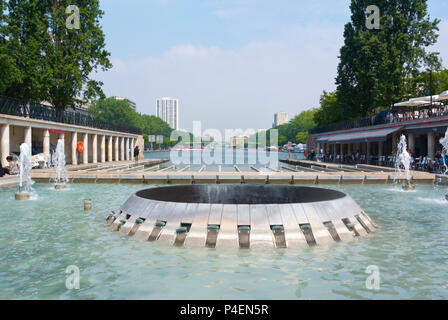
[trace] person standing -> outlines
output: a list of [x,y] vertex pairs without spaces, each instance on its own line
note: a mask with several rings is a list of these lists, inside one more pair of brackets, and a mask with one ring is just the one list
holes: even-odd
[[138,145],[136,145],[133,152],[134,152],[134,157],[137,165],[138,161],[138,158],[140,153],[140,149],[139,149]]

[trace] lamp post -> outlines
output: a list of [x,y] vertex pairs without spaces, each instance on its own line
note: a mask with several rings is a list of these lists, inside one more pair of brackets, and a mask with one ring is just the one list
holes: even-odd
[[433,71],[432,69],[428,69],[428,70],[430,74],[430,98],[431,108],[432,110],[433,102],[433,92],[432,88],[433,78]]

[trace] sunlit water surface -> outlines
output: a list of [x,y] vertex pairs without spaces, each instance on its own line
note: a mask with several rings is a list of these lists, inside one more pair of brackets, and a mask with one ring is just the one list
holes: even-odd
[[[116,233],[105,227],[105,218],[110,211],[119,207],[134,191],[147,187],[142,185],[72,184],[66,191],[55,191],[50,184],[38,184],[34,186],[38,195],[30,201],[18,202],[14,200],[15,188],[0,189],[0,212],[1,218],[0,239],[0,299],[448,299],[448,203],[444,199],[446,188],[418,186],[415,192],[406,193],[393,186],[350,186],[332,187],[348,192],[369,214],[380,227],[378,232],[350,243],[341,243],[326,247],[315,247],[300,251],[289,249],[265,250],[260,252],[251,250],[224,250],[165,247],[143,242]],[[80,290],[66,289],[66,267],[76,265],[81,271]],[[380,273],[380,290],[369,290],[366,286],[366,268],[371,265],[378,266]],[[83,212],[84,198],[93,198],[93,211]]]

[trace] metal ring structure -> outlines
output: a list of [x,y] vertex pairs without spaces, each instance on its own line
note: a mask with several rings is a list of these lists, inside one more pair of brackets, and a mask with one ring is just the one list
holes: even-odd
[[187,185],[158,187],[141,190],[135,193],[116,211],[109,215],[107,221],[109,226],[123,234],[129,235],[141,240],[179,246],[219,248],[304,248],[310,246],[350,241],[375,231],[377,227],[372,220],[349,195],[335,190],[311,187],[272,185],[220,185]]

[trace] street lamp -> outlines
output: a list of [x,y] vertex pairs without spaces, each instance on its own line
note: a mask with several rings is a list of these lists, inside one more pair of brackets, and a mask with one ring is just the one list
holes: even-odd
[[433,76],[433,70],[431,69],[427,69],[427,70],[430,74],[430,97],[431,109],[433,105],[433,92],[432,88]]

